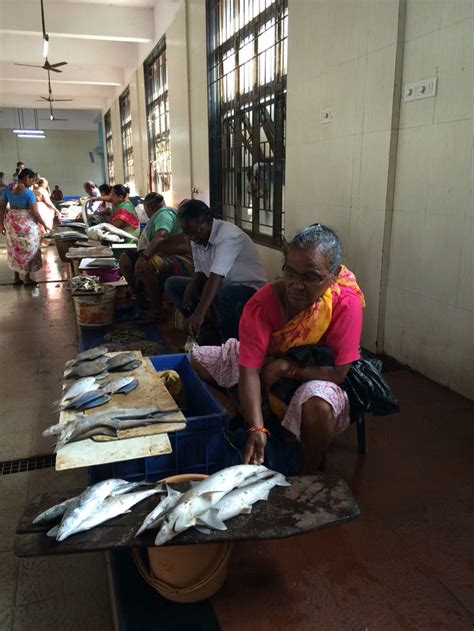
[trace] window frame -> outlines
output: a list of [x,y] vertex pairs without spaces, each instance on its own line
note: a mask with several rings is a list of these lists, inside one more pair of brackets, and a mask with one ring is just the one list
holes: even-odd
[[104,126],[105,146],[105,150],[107,170],[108,184],[111,185],[115,183],[114,153],[113,152],[113,138],[111,116],[111,110],[109,109],[104,115]]
[[[252,0],[206,0],[207,22],[207,37],[210,195],[211,205],[219,216],[232,220],[249,234],[257,242],[270,247],[281,248],[284,241],[284,201],[286,116],[288,0],[275,0],[243,25],[238,6],[253,7]],[[268,83],[258,83],[261,70],[259,38],[263,32],[260,28],[273,20],[275,32],[273,50],[273,75]],[[239,55],[246,41],[253,44],[252,60],[253,64],[252,86],[250,90],[240,92],[244,65],[239,65]],[[232,71],[234,80],[226,84],[224,64],[226,54],[232,54],[235,60]],[[223,31],[239,21],[239,26],[223,41],[219,41]],[[261,221],[261,212],[271,213],[271,226]],[[223,13],[217,14],[225,4],[230,14],[227,22],[223,22]],[[262,130],[268,142],[269,150],[266,157],[265,141],[262,144]],[[248,228],[249,218],[242,219],[243,210],[251,217],[251,229]],[[266,196],[265,185],[270,191],[262,209],[261,198]],[[259,172],[260,167],[263,172],[268,184],[263,184]],[[224,214],[224,209],[233,207],[233,216]],[[230,89],[233,95],[225,100],[224,91]],[[265,208],[265,203],[271,198],[271,208]],[[261,232],[266,228],[272,231],[271,235]],[[271,126],[273,134],[267,134],[267,129]],[[256,177],[252,181],[256,166]]]
[[[130,187],[135,185],[134,157],[133,150],[133,137],[130,96],[130,89],[128,85],[119,98],[120,123],[121,129],[122,155],[123,160],[124,180],[124,185]],[[127,140],[129,140],[129,146],[127,146]]]
[[[149,168],[154,163],[153,184],[153,190],[160,193],[166,193],[172,189],[172,169],[169,120],[169,102],[168,79],[166,49],[166,36],[163,36],[143,63],[147,128]],[[167,167],[160,171],[156,169],[156,163],[163,164]],[[156,133],[156,126],[160,128]]]

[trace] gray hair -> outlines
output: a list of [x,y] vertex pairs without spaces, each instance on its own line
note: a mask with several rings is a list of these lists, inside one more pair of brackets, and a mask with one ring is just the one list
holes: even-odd
[[338,269],[341,264],[342,256],[342,245],[340,240],[336,233],[326,226],[317,223],[299,230],[285,248],[285,258],[287,253],[288,249],[293,248],[303,249],[312,248],[317,249],[324,257],[326,266],[330,273],[334,273]]

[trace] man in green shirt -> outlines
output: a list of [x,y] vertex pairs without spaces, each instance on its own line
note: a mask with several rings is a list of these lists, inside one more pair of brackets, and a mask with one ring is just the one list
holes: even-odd
[[144,205],[149,220],[138,241],[138,251],[127,252],[121,255],[119,263],[121,272],[125,277],[131,289],[136,295],[143,291],[150,304],[150,309],[138,315],[141,322],[155,322],[163,319],[161,294],[165,280],[170,276],[191,276],[194,272],[189,241],[182,231],[177,221],[177,217],[173,208],[166,207],[163,196],[153,192],[145,196]]

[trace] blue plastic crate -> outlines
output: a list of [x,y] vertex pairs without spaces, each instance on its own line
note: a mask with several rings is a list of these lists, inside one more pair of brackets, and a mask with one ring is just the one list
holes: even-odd
[[185,353],[150,357],[151,362],[157,371],[169,369],[177,371],[180,376],[186,393],[188,406],[186,411],[187,429],[168,433],[173,452],[168,454],[89,467],[89,482],[92,484],[112,477],[130,480],[141,480],[154,481],[164,477],[181,473],[213,473],[224,467],[224,456],[226,447],[225,432],[228,422],[227,413],[220,403],[213,397],[205,383],[197,376]]

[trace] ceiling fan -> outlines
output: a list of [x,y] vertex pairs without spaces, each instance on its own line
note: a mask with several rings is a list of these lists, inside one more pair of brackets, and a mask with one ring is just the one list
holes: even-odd
[[59,62],[51,65],[48,59],[49,36],[46,32],[43,1],[44,0],[40,0],[41,6],[42,29],[43,35],[43,53],[44,63],[42,66],[38,65],[18,63],[15,63],[15,65],[21,66],[41,68],[46,70],[55,72],[59,73],[63,71],[58,69],[61,66],[67,65],[67,62]]
[[41,97],[36,101],[41,101],[43,100],[49,102],[50,104],[53,102],[63,102],[70,101],[74,100],[69,98],[61,99],[56,99],[53,97],[51,85],[50,75],[50,71],[48,69],[48,97],[39,96]]

